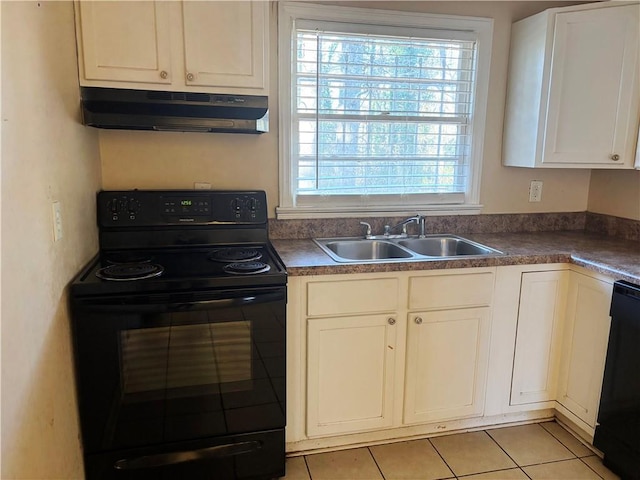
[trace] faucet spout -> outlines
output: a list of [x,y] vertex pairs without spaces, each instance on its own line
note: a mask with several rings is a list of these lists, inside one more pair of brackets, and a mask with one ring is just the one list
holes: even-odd
[[424,216],[417,214],[416,215],[408,218],[397,224],[393,226],[385,225],[384,228],[384,235],[389,236],[393,230],[402,227],[402,235],[405,236],[407,235],[407,225],[412,222],[416,222],[420,229],[420,238],[423,238],[425,235],[425,225]]
[[363,226],[366,227],[366,231],[365,236],[366,239],[370,238],[372,235],[372,228],[370,224],[366,222],[362,221],[358,223]]

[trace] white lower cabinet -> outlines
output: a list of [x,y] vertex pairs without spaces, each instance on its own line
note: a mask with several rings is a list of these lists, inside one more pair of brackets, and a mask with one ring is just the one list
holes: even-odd
[[303,298],[306,323],[306,436],[313,437],[372,430],[390,426],[393,420],[393,403],[398,321],[397,309],[400,301],[400,279],[394,276],[359,276],[342,275],[318,277],[307,283]]
[[305,432],[308,438],[359,432],[482,415],[489,342],[490,308],[493,292],[494,268],[421,273],[400,272],[393,275],[345,275],[317,277],[308,281],[301,299],[306,313],[306,413]]
[[289,290],[288,349],[288,449],[298,451],[489,426],[503,423],[542,420],[559,412],[589,437],[595,424],[607,347],[612,280],[582,268],[565,264],[549,264],[443,270],[292,277]]
[[612,293],[612,282],[599,279],[575,272],[571,272],[571,279],[568,297],[567,310],[558,396],[557,401],[565,408],[590,428],[595,428],[605,364],[610,324],[609,312]]
[[570,274],[568,270],[559,271],[522,272],[520,295],[520,304],[518,313],[510,404],[517,405],[555,400],[559,365],[560,361],[563,322]]
[[308,346],[307,365],[307,431],[308,436],[329,435],[387,427],[392,424],[394,375],[396,344],[396,317],[391,315],[369,315],[363,316],[309,319],[307,325]]
[[489,338],[490,307],[413,313],[409,315],[405,390],[403,419],[406,424],[430,422],[471,416],[482,415],[483,411],[486,373],[488,356]]

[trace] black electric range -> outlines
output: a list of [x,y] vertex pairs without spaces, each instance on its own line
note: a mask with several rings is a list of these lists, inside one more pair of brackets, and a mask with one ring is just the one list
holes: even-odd
[[284,476],[284,429],[286,421],[286,270],[268,239],[266,194],[261,191],[99,191],[97,201],[100,253],[77,275],[70,287],[71,313],[78,398],[86,476],[88,480],[127,479],[266,479]]
[[129,292],[155,291],[286,284],[286,270],[268,240],[266,198],[264,192],[194,191],[134,191],[121,192],[99,192],[98,197],[98,223],[100,230],[100,253],[76,278],[71,286],[73,295],[111,294]]
[[[75,295],[111,294],[133,292],[174,291],[228,287],[282,285],[286,283],[286,271],[277,255],[268,244],[237,244],[200,247],[157,248],[102,251],[83,271],[76,279],[72,286],[72,290]],[[245,252],[255,253],[252,260],[231,260],[235,251],[241,254]],[[219,256],[228,260],[218,260]]]

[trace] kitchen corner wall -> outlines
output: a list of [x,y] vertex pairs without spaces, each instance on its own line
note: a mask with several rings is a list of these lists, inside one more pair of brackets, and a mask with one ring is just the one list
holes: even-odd
[[[1,184],[2,224],[1,384],[2,467],[0,479],[78,479],[84,477],[79,437],[66,290],[69,281],[97,250],[97,230],[95,226],[95,194],[101,183],[97,133],[79,122],[79,97],[72,2],[1,2],[2,118],[2,180]],[[63,237],[54,243],[52,204],[55,200],[61,203]]]
[[588,211],[603,214],[635,220],[640,220],[640,171],[622,171],[601,170],[592,172],[589,192]]
[[[272,2],[271,80],[270,109],[270,132],[260,136],[224,134],[172,133],[166,132],[100,131],[99,137],[104,189],[159,188],[193,188],[194,182],[210,182],[214,188],[230,189],[243,188],[267,190],[269,208],[269,216],[274,217],[278,200],[277,63],[275,7]],[[340,5],[432,13],[489,17],[494,19],[493,49],[481,189],[481,201],[484,213],[575,212],[586,211],[589,193],[590,170],[536,170],[501,166],[502,133],[511,24],[515,21],[548,8],[586,2],[520,1],[516,2],[434,1],[340,1],[331,3]],[[533,179],[544,181],[543,201],[539,203],[528,203],[529,183]]]

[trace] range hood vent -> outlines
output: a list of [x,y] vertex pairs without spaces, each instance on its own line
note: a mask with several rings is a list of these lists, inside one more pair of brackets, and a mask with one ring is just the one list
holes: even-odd
[[81,98],[83,124],[99,128],[141,130],[197,132],[246,133],[256,134],[268,132],[268,96],[256,96],[138,90],[90,87],[81,87]]

